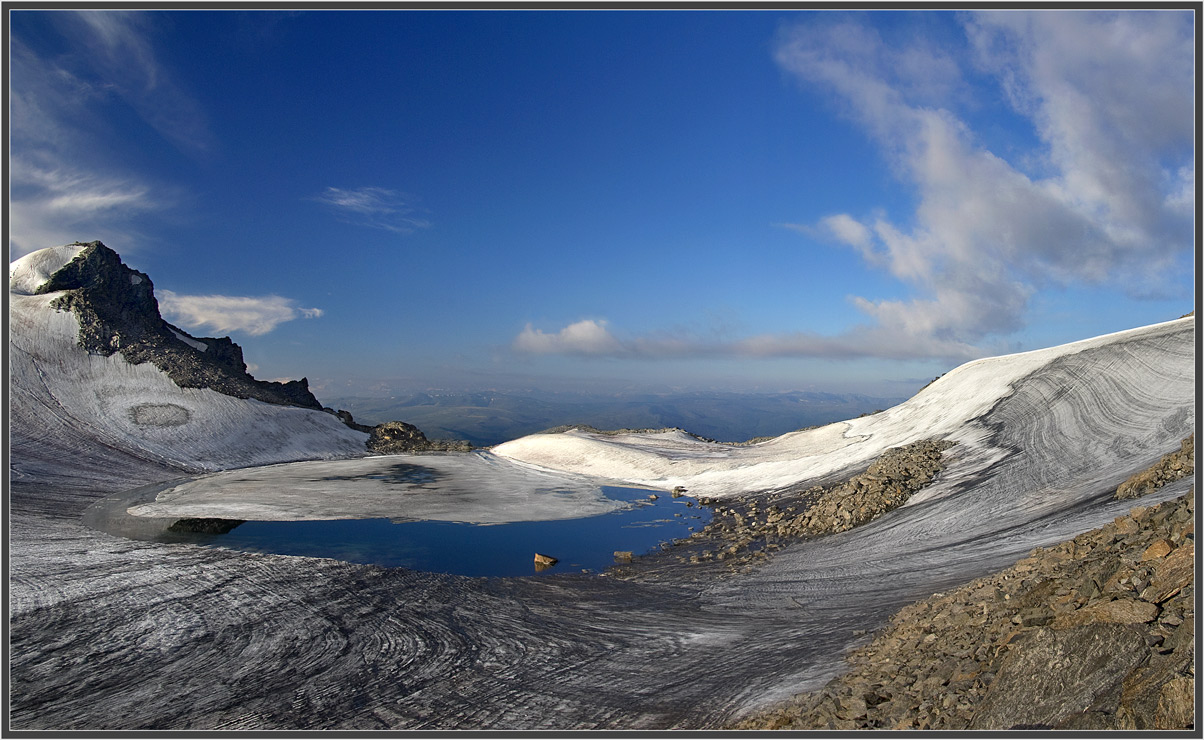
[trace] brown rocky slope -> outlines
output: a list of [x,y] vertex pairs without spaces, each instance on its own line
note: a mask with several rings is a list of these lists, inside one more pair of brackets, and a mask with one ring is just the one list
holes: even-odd
[[1105,526],[1048,549],[1038,548],[1011,568],[901,609],[870,643],[847,655],[851,669],[818,691],[798,697],[789,704],[745,719],[739,729],[1148,729],[1185,729],[1194,723],[1194,491],[1154,507],[1139,506]]

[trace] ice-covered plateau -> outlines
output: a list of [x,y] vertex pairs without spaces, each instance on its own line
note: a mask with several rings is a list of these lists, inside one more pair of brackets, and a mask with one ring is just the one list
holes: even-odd
[[[844,533],[794,543],[751,572],[699,579],[688,566],[633,580],[568,575],[552,578],[476,579],[319,560],[126,540],[84,527],[80,516],[97,501],[140,486],[165,486],[145,514],[168,517],[250,510],[266,518],[381,515],[369,488],[283,498],[271,481],[290,464],[326,466],[323,473],[387,458],[363,458],[366,436],[320,410],[233,397],[211,389],[181,387],[153,364],[83,350],[77,316],[40,289],[77,258],[85,244],[37,251],[10,264],[10,720],[12,729],[524,729],[717,727],[774,700],[817,686],[841,669],[840,655],[902,605],[1008,565],[1037,545],[1049,545],[1106,523],[1133,505],[1111,499],[1117,485],[1176,447],[1195,426],[1195,323],[1191,317],[1032,352],[974,361],[951,371],[907,402],[883,412],[742,447],[705,442],[680,432],[606,435],[577,431],[520,438],[485,452],[437,457],[447,480],[480,484],[468,506],[487,509],[536,480],[604,480],[726,498],[834,479],[859,471],[884,450],[922,439],[949,439],[948,463],[934,483],[882,518]],[[1191,482],[1186,479],[1146,498],[1147,504],[1181,495]],[[207,342],[181,333],[171,340],[199,355]]]

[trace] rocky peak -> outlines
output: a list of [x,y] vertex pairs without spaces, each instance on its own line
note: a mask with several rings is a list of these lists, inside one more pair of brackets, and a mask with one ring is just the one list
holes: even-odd
[[182,388],[206,388],[238,398],[250,398],[270,403],[320,409],[321,405],[308,389],[307,379],[282,383],[257,380],[247,373],[241,348],[229,338],[197,338],[162,320],[150,277],[123,264],[119,255],[99,241],[70,245],[84,247],[72,260],[54,272],[35,292],[39,294],[62,292],[51,305],[60,310],[71,310],[80,322],[79,344],[86,351],[107,356],[119,352],[132,364],[151,362]]
[[59,308],[69,308],[81,314],[80,344],[90,351],[107,355],[120,350],[122,345],[162,331],[162,321],[149,277],[124,265],[118,254],[97,240],[86,245],[75,258],[50,276],[35,292],[39,294],[67,291],[54,305]]

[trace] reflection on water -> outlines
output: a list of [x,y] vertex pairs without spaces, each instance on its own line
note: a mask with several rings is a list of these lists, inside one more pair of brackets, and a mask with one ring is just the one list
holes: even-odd
[[[687,507],[688,497],[674,498],[663,495],[651,500],[649,490],[603,486],[606,497],[630,503],[628,507],[602,515],[576,519],[480,525],[440,521],[393,521],[383,518],[374,519],[303,521],[249,521],[222,534],[196,534],[195,542],[234,549],[279,554],[329,558],[359,563],[472,576],[516,576],[602,570],[615,563],[615,552],[645,553],[664,543],[702,529],[711,516],[706,507]],[[554,565],[536,570],[534,560],[536,552],[558,559]]]

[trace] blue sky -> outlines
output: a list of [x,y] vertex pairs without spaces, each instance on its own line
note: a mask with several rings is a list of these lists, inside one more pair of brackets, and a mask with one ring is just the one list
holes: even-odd
[[11,11],[9,254],[99,238],[153,278],[165,317],[197,335],[232,335],[259,378],[308,377],[319,397],[431,388],[828,390],[907,396],[930,378],[974,357],[1042,347],[1177,317],[1193,306],[1194,120],[1193,18],[1190,12],[654,11]]

